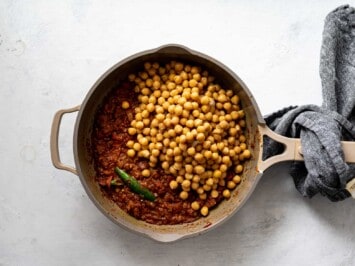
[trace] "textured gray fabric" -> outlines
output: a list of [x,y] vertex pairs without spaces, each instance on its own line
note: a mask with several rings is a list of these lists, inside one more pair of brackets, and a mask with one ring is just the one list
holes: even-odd
[[[334,10],[326,17],[323,34],[323,40],[321,49],[320,74],[322,82],[323,102],[322,106],[309,105],[298,107],[289,107],[265,117],[267,125],[277,133],[290,137],[300,137],[305,162],[294,162],[291,167],[290,173],[294,180],[296,188],[304,196],[311,197],[319,193],[333,201],[343,200],[351,195],[345,188],[346,182],[355,177],[355,165],[349,165],[345,162],[340,140],[355,140],[355,9],[345,5]],[[263,156],[267,158],[282,152],[283,146],[267,138]]]

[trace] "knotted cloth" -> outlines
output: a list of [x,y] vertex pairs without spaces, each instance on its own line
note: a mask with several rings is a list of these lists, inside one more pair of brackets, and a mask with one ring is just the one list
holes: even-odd
[[[320,74],[322,85],[323,102],[321,107],[315,105],[293,106],[286,108],[265,117],[266,124],[277,133],[288,137],[301,138],[302,151],[304,158],[304,162],[294,162],[289,170],[297,189],[303,196],[310,198],[319,193],[333,201],[339,201],[351,196],[345,188],[347,182],[355,177],[355,164],[349,165],[345,162],[341,144],[341,140],[355,141],[355,9],[346,5],[339,7],[327,15],[324,26],[320,62]],[[282,145],[270,139],[265,140],[263,159],[281,153],[283,149]]]

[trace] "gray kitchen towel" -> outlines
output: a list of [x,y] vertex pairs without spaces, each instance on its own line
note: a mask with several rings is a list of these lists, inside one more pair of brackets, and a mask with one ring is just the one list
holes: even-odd
[[[355,141],[355,9],[346,5],[339,7],[326,16],[324,27],[320,61],[320,74],[322,85],[323,103],[321,107],[314,105],[308,105],[297,107],[292,106],[279,111],[265,117],[265,121],[270,128],[281,135],[296,138],[301,138],[302,151],[305,162],[294,162],[291,167],[290,173],[294,180],[296,188],[303,196],[313,197],[317,192],[333,201],[343,200],[351,195],[345,188],[347,182],[355,177],[355,164],[350,165],[345,162],[340,140]],[[265,140],[263,159],[281,153],[283,149],[282,145],[270,139]]]

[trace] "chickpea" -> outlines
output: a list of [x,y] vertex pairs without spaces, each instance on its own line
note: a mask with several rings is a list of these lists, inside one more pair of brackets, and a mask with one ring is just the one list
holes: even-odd
[[[159,80],[155,80],[152,85],[152,87],[156,90],[158,90],[160,88],[161,84]],[[158,75],[157,77],[159,77]]]
[[139,155],[138,153],[139,157],[141,157],[148,158],[150,156],[150,152],[147,150],[143,150],[139,151]]
[[200,97],[198,92],[194,91],[191,93],[191,99],[195,101],[197,101],[199,98]]
[[158,157],[160,153],[161,152],[157,149],[152,149],[151,154],[153,155],[151,156]]
[[228,181],[227,184],[227,188],[230,189],[234,189],[236,186],[235,182],[231,181]]
[[242,153],[240,152],[242,151],[241,148],[239,146],[235,146],[237,147],[234,147],[234,150],[236,154]]
[[197,201],[193,201],[195,202],[192,202],[191,207],[193,210],[199,210],[200,209],[200,205]]
[[229,149],[229,154],[230,158],[234,158],[236,155],[235,151],[233,150],[235,149],[231,149],[230,151]]
[[149,131],[149,135],[152,137],[154,137],[158,134],[158,130],[156,128],[152,127],[151,129],[149,128],[148,127]]
[[177,176],[176,179],[176,180],[180,185],[184,180],[185,179],[181,176]]
[[203,155],[200,153],[196,153],[194,157],[194,159],[198,162],[202,162],[204,159]]
[[198,118],[200,115],[200,111],[196,109],[192,111],[192,115],[196,118]]
[[192,78],[189,82],[189,86],[192,87],[196,87],[197,85],[197,81],[193,79]]
[[145,124],[141,121],[137,121],[135,125],[136,129],[139,130],[143,129],[144,125]]
[[216,178],[220,178],[222,176],[222,172],[219,170],[215,170],[213,173],[213,177]]
[[212,155],[212,159],[215,161],[217,161],[220,157],[218,153],[217,152],[213,152]]
[[194,126],[194,121],[190,119],[191,120],[187,120],[186,122],[186,126],[190,128],[193,128]]
[[189,73],[191,70],[191,66],[189,65],[185,65],[184,70],[185,72]]
[[169,167],[169,163],[167,161],[163,161],[161,164],[161,167],[165,170],[167,170]]
[[214,115],[210,112],[208,112],[205,114],[205,118],[207,121],[211,121],[213,116]]
[[191,185],[191,181],[190,180],[186,180],[186,178],[181,184],[182,188],[189,188]]
[[186,169],[185,172],[185,179],[188,180],[192,180],[193,178],[193,174],[191,173],[186,173]]
[[181,84],[183,81],[182,77],[180,75],[175,75],[177,76],[174,76],[173,82],[174,80],[175,84]]
[[184,68],[184,65],[181,63],[176,63],[174,66],[174,68],[177,73],[181,72]]
[[217,198],[219,196],[219,192],[216,190],[212,190],[211,193],[211,197],[213,198]]
[[[152,94],[156,97],[158,97],[158,100],[157,101],[159,105],[162,105],[166,102],[164,97],[162,96],[162,92],[159,91],[159,93],[156,93],[156,91]],[[158,94],[160,95],[157,95]]]
[[130,157],[134,157],[136,152],[135,151],[134,149],[130,149],[127,151],[127,155]]
[[228,129],[229,127],[229,125],[227,121],[226,120],[222,120],[219,124],[220,128],[224,129]]
[[220,179],[218,183],[219,186],[224,187],[225,185],[225,180],[224,179]]
[[207,194],[205,193],[201,193],[203,194],[199,194],[199,198],[202,200],[206,200],[207,198]]
[[175,133],[174,129],[169,129],[168,131],[168,135],[171,137],[175,137],[176,135],[176,131]]
[[123,101],[122,103],[122,107],[123,109],[127,109],[131,106],[130,105],[128,101]]
[[206,86],[208,83],[206,76],[203,76],[201,79],[201,84],[204,86]]
[[204,156],[206,159],[210,159],[212,156],[212,152],[208,150],[204,151]]
[[150,62],[145,62],[144,65],[145,70],[149,70],[152,66]]
[[201,215],[206,216],[208,215],[209,211],[208,207],[204,206],[203,206],[200,211]]
[[198,142],[203,142],[205,139],[205,135],[202,133],[198,133],[196,137],[196,140],[200,141]]
[[217,144],[212,144],[210,148],[211,152],[217,152],[218,151],[218,147]]
[[177,168],[176,170],[173,166],[170,166],[169,169],[168,168],[170,174],[176,175],[178,171],[177,172]]
[[145,88],[145,82],[144,81],[140,81],[138,84],[139,88],[141,89]]
[[246,150],[246,146],[247,147],[245,143],[242,143],[241,142],[240,147],[242,151]]
[[[180,176],[184,176],[185,174],[185,169],[181,168],[178,172],[178,173]],[[175,160],[175,162],[176,162],[176,161]]]
[[195,119],[193,122],[195,127],[197,128],[203,124],[203,121],[200,119]]
[[217,97],[217,101],[221,103],[223,103],[227,101],[227,98],[225,94],[219,94]]
[[222,174],[227,172],[228,168],[226,164],[221,164],[219,168],[222,173]]
[[150,119],[149,118],[145,118],[144,120],[143,118],[143,126],[149,126],[150,124]]
[[161,95],[164,99],[168,99],[170,95],[169,91],[164,90],[161,94]]
[[188,192],[184,191],[181,191],[180,195],[179,195],[181,199],[186,200],[188,197]]
[[214,183],[213,178],[208,178],[208,181],[207,179],[206,183],[208,186],[213,186]]
[[[161,100],[162,101],[164,102],[166,100],[162,97],[161,96],[161,91],[157,89],[155,91],[154,89],[152,96],[151,94],[150,99],[153,99],[148,101],[153,103],[154,103],[154,104],[158,102],[160,104],[162,104]],[[154,98],[152,97],[153,95],[154,97]],[[153,85],[154,87],[154,82]],[[160,103],[159,101],[160,99]]]
[[199,165],[195,166],[194,169],[195,173],[199,175],[203,173],[204,173],[205,169],[203,166]]
[[240,135],[239,140],[240,143],[245,143],[246,139],[247,138],[243,135]]
[[210,98],[207,96],[202,96],[200,100],[200,103],[203,105],[208,105],[210,102]]
[[239,97],[236,95],[235,95],[231,98],[231,102],[236,105],[239,103]]
[[193,162],[193,158],[188,156],[189,157],[185,157],[185,162],[188,163],[192,163]]
[[151,94],[151,93],[150,89],[149,89],[145,87],[145,89],[144,87],[141,91],[141,94],[146,96]]
[[149,89],[150,88],[153,86],[153,80],[149,78],[147,79],[146,80],[146,85]]
[[245,116],[245,114],[243,110],[239,110],[241,111],[238,111],[238,114],[241,119],[243,119]]
[[126,145],[128,148],[133,148],[134,142],[133,140],[129,140]]
[[228,144],[233,145],[234,145],[236,141],[235,138],[236,137],[231,136],[229,137],[228,138]]
[[187,149],[187,154],[191,156],[195,155],[195,148],[193,147],[191,147]]
[[175,162],[182,162],[183,160],[183,159],[182,155],[177,155],[179,156],[175,156]]
[[189,117],[189,111],[187,110],[183,110],[182,115],[182,117],[186,119],[187,118]]
[[242,154],[243,154],[243,155],[245,159],[249,159],[251,156],[251,154],[249,150],[247,149],[245,149]]
[[175,154],[174,153],[173,149],[169,148],[166,150],[166,155],[171,157]]
[[222,191],[224,192],[222,193],[224,197],[228,199],[229,197],[230,199],[231,195],[230,190],[226,189]]
[[157,141],[163,141],[164,138],[163,135],[164,134],[158,133],[156,137]]
[[130,79],[128,80],[132,82],[136,79],[136,75],[134,74],[129,74],[128,79]]
[[243,170],[243,166],[239,164],[235,167],[235,172],[237,173],[241,173]]
[[216,108],[218,109],[222,109],[223,107],[223,103],[219,102],[216,103]]
[[200,187],[195,191],[200,195],[204,193],[204,191],[202,187]]
[[[172,90],[175,89],[176,85],[175,83],[171,82],[170,81],[167,85],[168,90]],[[175,77],[174,75],[172,79],[176,78]]]
[[[207,151],[211,146],[211,142],[207,137],[207,140],[203,142],[202,147]],[[198,133],[198,128],[197,131]]]
[[193,166],[190,164],[185,164],[185,169],[187,173],[191,174],[193,171]]
[[241,177],[239,175],[235,175],[233,178],[233,182],[236,184],[239,184],[241,181]]
[[[223,108],[227,111],[230,111],[232,107],[232,104],[230,102],[226,102],[223,104]],[[230,115],[230,118],[226,119],[226,120],[231,121],[232,117]]]
[[128,134],[131,135],[135,135],[137,132],[136,128],[133,127],[128,129]]
[[142,172],[142,176],[147,177],[151,176],[150,175],[150,170],[148,169],[144,169]]
[[138,143],[134,143],[133,148],[135,151],[139,151],[141,149],[141,145]]
[[140,139],[139,143],[143,146],[147,146],[148,144],[148,139],[144,137]]
[[153,103],[148,103],[147,107],[147,111],[151,113],[152,112],[155,110],[155,107]]

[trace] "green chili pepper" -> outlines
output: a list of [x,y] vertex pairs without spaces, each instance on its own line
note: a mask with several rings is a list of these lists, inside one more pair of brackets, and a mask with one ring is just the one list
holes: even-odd
[[151,191],[144,187],[133,177],[128,174],[124,171],[117,167],[115,167],[114,171],[127,185],[132,191],[143,196],[146,199],[150,201],[154,201],[155,200],[155,196]]

